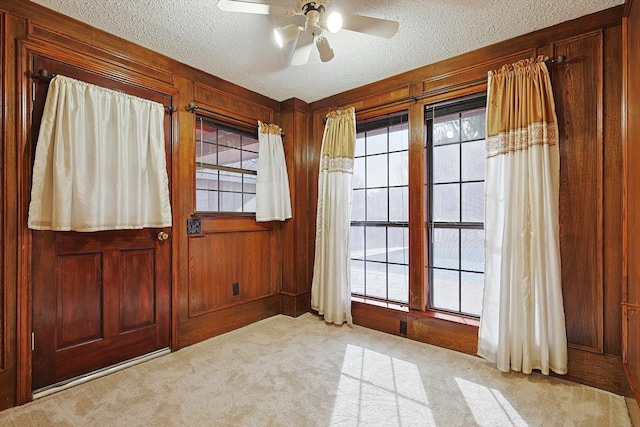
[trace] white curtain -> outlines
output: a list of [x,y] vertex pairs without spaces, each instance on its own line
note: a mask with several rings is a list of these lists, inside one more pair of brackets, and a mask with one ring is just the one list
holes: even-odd
[[559,158],[557,122],[550,79],[543,57],[519,62],[489,73],[487,108],[487,143],[485,213],[485,287],[479,334],[478,354],[496,365],[499,370],[506,372],[511,370],[529,373],[536,368],[546,375],[551,370],[560,374],[567,373],[567,345],[561,279],[559,239]]
[[35,154],[28,224],[30,229],[62,231],[92,231],[171,226],[171,213],[165,155],[164,123],[164,107],[160,104],[58,75],[50,83]]
[[259,152],[256,188],[256,221],[273,221],[278,220],[283,221],[292,217],[289,184],[280,127],[274,124],[266,124],[258,121]]
[[311,306],[321,314],[328,323],[341,324],[345,322],[352,326],[350,274],[350,253],[349,244],[352,198],[352,183],[356,135],[355,110],[351,108],[330,112],[327,117],[322,144],[318,182],[318,193],[314,268],[312,284]]

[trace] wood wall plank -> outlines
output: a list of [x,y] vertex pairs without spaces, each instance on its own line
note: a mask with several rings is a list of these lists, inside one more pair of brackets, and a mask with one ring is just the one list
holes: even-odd
[[555,54],[567,56],[565,62],[554,68],[552,76],[558,121],[560,142],[560,239],[563,293],[568,341],[570,345],[598,352],[603,352],[603,262],[602,258],[603,224],[603,145],[602,112],[603,75],[602,32],[599,31],[554,43]]
[[287,132],[283,140],[290,189],[292,208],[292,218],[283,224],[283,244],[282,285],[281,296],[282,306],[281,310],[283,314],[297,316],[310,310],[310,303],[311,274],[308,247],[314,237],[309,224],[312,219],[307,197],[311,180],[308,161],[311,118],[308,104],[298,99],[291,99],[282,103],[281,116],[281,125]]
[[603,226],[604,308],[604,350],[606,354],[622,355],[622,343],[621,339],[622,321],[620,303],[622,297],[623,253],[621,249],[623,234],[623,226],[620,215],[623,210],[622,193],[623,184],[622,167],[623,156],[622,133],[622,111],[620,107],[620,101],[622,97],[622,88],[619,77],[622,73],[621,40],[622,30],[621,26],[604,29],[604,62],[603,123],[604,149],[603,204],[604,222]]
[[[189,261],[191,274],[189,280],[189,318],[200,316],[221,309],[274,294],[276,290],[271,282],[271,269],[281,266],[276,261],[280,255],[273,252],[270,245],[271,235],[270,231],[246,231],[238,232],[226,232],[204,233],[203,235],[189,238]],[[238,295],[233,294],[233,285],[237,283]]]

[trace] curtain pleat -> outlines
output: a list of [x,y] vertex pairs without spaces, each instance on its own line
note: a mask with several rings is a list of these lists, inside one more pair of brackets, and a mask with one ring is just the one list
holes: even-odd
[[352,183],[356,132],[354,108],[330,112],[327,117],[322,143],[319,175],[314,268],[311,293],[311,307],[322,315],[327,323],[341,324],[345,322],[352,326],[351,303],[351,279],[349,242],[352,199]]
[[166,165],[164,130],[164,107],[160,104],[58,75],[52,79],[49,87],[34,160],[31,200],[29,210],[28,227],[37,230],[70,231],[91,231],[164,227],[171,227],[171,212]]
[[567,370],[567,345],[561,281],[559,238],[559,155],[557,122],[550,79],[543,57],[519,62],[489,73],[487,108],[487,149],[485,195],[485,286],[479,333],[478,354],[494,364],[503,372],[511,370],[531,373],[534,368],[548,375],[550,370],[563,375]]
[[292,217],[289,184],[283,145],[281,135],[281,128],[273,124],[266,124],[259,121],[259,154],[256,187],[256,221],[283,221]]

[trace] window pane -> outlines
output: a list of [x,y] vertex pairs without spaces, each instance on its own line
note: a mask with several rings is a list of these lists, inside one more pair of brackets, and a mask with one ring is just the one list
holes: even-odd
[[353,193],[352,209],[351,218],[352,221],[365,221],[365,198],[366,190],[354,190]]
[[387,159],[388,155],[386,154],[371,156],[366,157],[366,162],[367,188],[384,187],[388,186],[387,173]]
[[258,140],[254,138],[250,138],[246,136],[242,136],[242,146],[243,150],[251,151],[257,153],[259,152]]
[[462,184],[462,222],[484,222],[484,182],[478,183],[466,183]]
[[455,311],[459,311],[459,288],[458,277],[459,273],[455,271],[442,270],[438,269],[433,269],[432,298],[432,303],[434,308]]
[[408,227],[388,227],[388,246],[387,250],[388,254],[388,262],[403,264],[408,264],[409,260],[408,235]]
[[408,185],[408,151],[389,154],[389,186],[397,186]]
[[255,212],[256,210],[256,195],[254,194],[243,194],[243,212]]
[[365,159],[366,158],[363,157],[354,159],[353,187],[354,188],[365,188],[365,174],[366,170],[365,165]]
[[433,154],[432,167],[433,183],[442,183],[460,181],[460,147],[457,143],[453,145],[434,147],[432,152]]
[[432,251],[433,267],[456,269],[459,269],[459,229],[437,228],[432,229],[433,237]]
[[209,199],[209,194],[212,192],[205,190],[198,190],[197,188],[196,193],[196,206],[197,210],[204,211],[210,211],[212,210],[210,206]]
[[218,165],[230,167],[241,168],[241,150],[233,148],[223,147],[219,147],[218,156]]
[[402,265],[398,265],[388,264],[388,280],[389,300],[405,303],[408,303],[408,266]]
[[[242,191],[242,174],[240,173],[225,171],[219,171],[220,189],[224,191],[233,191],[241,193]],[[220,208],[224,210],[223,206]]]
[[477,230],[463,229],[461,232],[461,269],[479,272],[484,272],[484,230]]
[[460,126],[458,113],[446,116],[436,117],[433,122],[433,145],[440,145],[460,141]]
[[478,109],[462,112],[461,115],[462,141],[476,140],[485,138],[486,121],[485,112],[485,107]]
[[433,186],[432,204],[433,216],[432,220],[435,222],[456,222],[460,221],[460,203],[459,184],[439,184]]
[[222,191],[220,194],[220,210],[230,212],[242,212],[242,204],[243,202],[242,197],[242,193],[238,193],[226,192]]
[[242,151],[242,169],[250,170],[255,171],[257,172],[258,160],[258,154],[256,153],[251,152],[247,151]]
[[364,226],[351,226],[350,231],[350,257],[358,259],[364,259]]
[[243,174],[243,192],[245,193],[249,193],[255,195],[256,191],[256,185],[257,175]]
[[397,125],[389,127],[389,152],[404,150],[408,150],[408,123],[404,123]]
[[196,189],[203,189],[218,190],[218,171],[216,170],[204,169],[196,168]]
[[365,289],[365,282],[364,261],[351,260],[351,292],[357,294],[364,295]]
[[386,227],[366,227],[365,235],[366,243],[366,259],[369,261],[378,261],[385,262],[386,260],[387,245],[386,236]]
[[482,274],[461,272],[461,311],[470,314],[479,316],[481,313],[483,296],[484,282],[484,275]]
[[368,155],[387,152],[387,131],[386,127],[382,129],[373,130],[366,133],[366,154]]
[[408,187],[399,187],[395,188],[389,188],[389,221],[400,222],[408,222]]
[[366,274],[366,296],[381,298],[386,299],[387,283],[386,263],[369,262],[365,262]]
[[379,188],[381,189],[366,190],[367,196],[366,221],[388,221],[388,189],[384,188]]
[[196,145],[196,163],[202,163],[213,164],[213,165],[217,164],[217,146],[214,144],[204,142],[197,142]]
[[365,135],[364,133],[360,133],[356,135],[355,157],[364,156],[365,154]]
[[485,140],[470,142],[461,144],[462,154],[462,181],[484,180],[485,172]]
[[241,148],[241,135],[227,130],[219,129],[218,132],[218,137],[217,142],[221,149],[223,147]]

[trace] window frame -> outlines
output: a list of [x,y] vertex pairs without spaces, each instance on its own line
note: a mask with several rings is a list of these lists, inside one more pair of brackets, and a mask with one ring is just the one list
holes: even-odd
[[[477,271],[464,269],[462,265],[462,250],[463,230],[484,230],[484,213],[482,222],[474,221],[463,221],[463,196],[463,183],[485,183],[484,175],[482,180],[462,180],[462,144],[477,141],[486,140],[486,130],[483,139],[467,140],[463,141],[460,136],[456,142],[437,146],[455,145],[459,147],[459,163],[460,173],[457,181],[449,182],[459,184],[459,221],[433,221],[434,191],[434,185],[448,183],[444,182],[434,183],[433,126],[434,120],[440,117],[458,113],[461,117],[464,112],[472,111],[484,107],[486,116],[486,93],[478,93],[437,103],[424,105],[424,141],[425,170],[423,186],[425,193],[425,237],[424,241],[426,258],[425,265],[427,271],[424,285],[427,296],[426,301],[426,310],[447,315],[467,317],[473,319],[479,319],[480,313],[476,314],[463,311],[462,275],[466,273],[481,274]],[[439,270],[457,272],[458,278],[458,311],[435,306],[434,301],[434,269]],[[458,230],[457,253],[457,268],[434,267],[434,234],[437,229],[448,230]],[[481,272],[484,281],[484,267]]]
[[[231,124],[214,117],[196,111],[194,114],[195,123],[194,130],[194,138],[196,146],[194,153],[193,193],[194,197],[193,214],[199,216],[234,216],[255,217],[255,210],[251,211],[200,210],[198,210],[198,205],[197,196],[198,190],[209,190],[198,188],[198,182],[199,165],[206,165],[208,170],[213,170],[225,172],[238,173],[243,175],[252,175],[257,177],[257,170],[238,168],[201,162],[197,160],[198,145],[204,142],[203,140],[198,138],[198,127],[201,121],[211,126],[215,127],[217,131],[224,131],[233,133],[240,136],[240,141],[244,138],[249,138],[259,144],[258,128],[252,128]],[[245,192],[244,188],[239,192],[231,192],[239,194],[244,198],[244,194],[251,194],[255,196],[255,193]],[[238,150],[242,152],[252,150],[244,150],[242,141]],[[218,208],[220,205],[220,194],[218,194]],[[216,141],[216,154],[219,146]],[[255,155],[259,155],[258,151],[255,151]],[[218,187],[217,193],[221,192]],[[241,185],[244,187],[244,180]],[[208,141],[207,144],[213,144]]]
[[[409,231],[409,170],[408,165],[410,141],[410,130],[408,120],[408,110],[403,110],[393,113],[358,121],[356,125],[356,134],[386,129],[387,137],[385,151],[377,152],[370,154],[366,150],[362,155],[354,156],[354,159],[365,159],[365,182],[363,187],[352,186],[353,191],[364,191],[364,220],[350,220],[350,234],[353,227],[362,227],[364,251],[362,257],[356,258],[350,257],[350,269],[352,261],[363,262],[364,281],[362,293],[354,293],[352,285],[351,294],[352,300],[368,301],[379,303],[405,310],[409,306],[410,290],[409,242],[410,238]],[[398,229],[407,236],[403,238],[406,242],[406,249],[407,255],[405,263],[390,261],[388,249],[385,253],[385,261],[367,259],[367,228],[383,228],[385,232],[385,248],[389,248],[389,229]],[[386,278],[385,297],[367,295],[366,276],[367,263],[374,263],[384,265]],[[378,220],[367,220],[367,191],[373,189],[387,189],[386,221]],[[386,186],[380,186],[368,187],[367,178],[367,158],[382,154],[386,155]],[[407,280],[406,287],[406,301],[401,301],[389,298],[389,266],[397,266],[404,267]],[[389,155],[406,153],[407,165],[407,172],[406,185],[390,185],[390,162]],[[389,190],[394,188],[406,189],[406,220],[391,220],[391,207]],[[398,125],[406,125],[406,146],[397,150],[390,151],[389,129]]]

